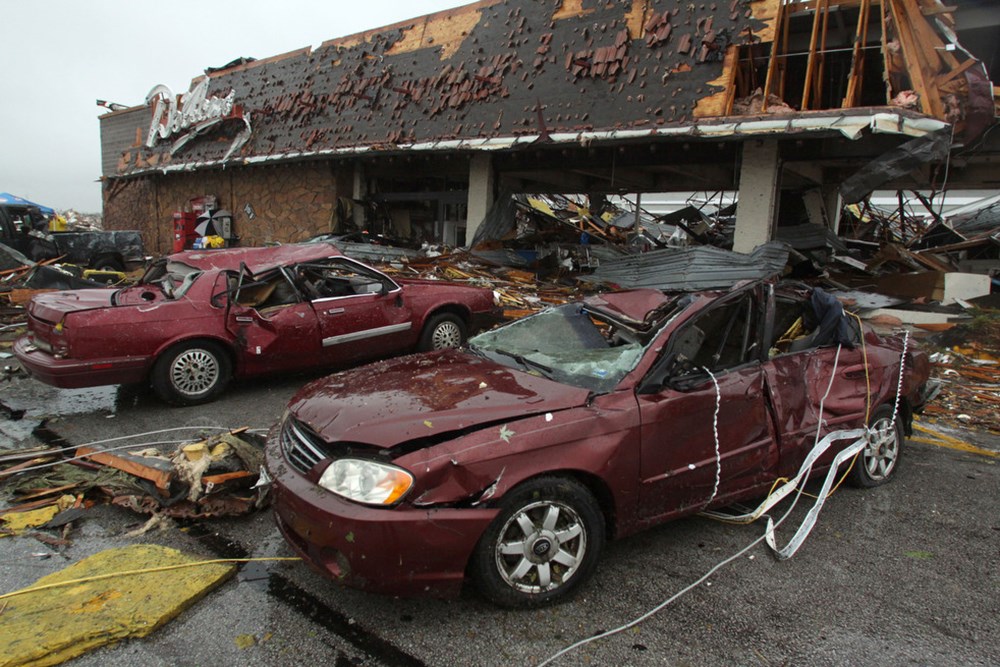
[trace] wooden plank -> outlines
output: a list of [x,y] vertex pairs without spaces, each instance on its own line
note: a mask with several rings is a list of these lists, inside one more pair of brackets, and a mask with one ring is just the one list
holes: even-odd
[[856,106],[864,71],[864,56],[863,49],[867,37],[870,8],[870,0],[863,0],[859,12],[858,21],[852,53],[852,58],[847,90],[842,102],[842,108],[848,108]]
[[47,457],[40,457],[21,462],[5,469],[0,472],[0,480],[39,464],[51,462],[53,458],[51,455]]
[[9,514],[36,509],[56,504],[59,500],[59,498],[47,498],[21,504],[3,509],[0,509],[0,515],[4,515]]
[[767,109],[768,99],[777,66],[779,54],[781,38],[779,36],[783,33],[782,29],[785,19],[785,12],[784,5],[779,5],[776,16],[776,22],[773,42],[766,75],[762,98],[761,112],[766,113]]
[[[821,82],[825,81],[825,70],[826,60],[827,40],[829,33],[829,22],[830,16],[829,5],[827,5],[823,20],[818,66],[816,81]],[[820,84],[815,87],[815,94],[813,102],[814,106],[818,108],[822,103],[822,88]]]
[[211,475],[204,475],[201,479],[206,494],[217,493],[229,490],[231,487],[238,486],[246,487],[260,473],[245,470]]
[[810,99],[810,95],[817,63],[817,50],[819,39],[819,34],[821,27],[821,14],[824,14],[829,0],[818,0],[815,7],[810,39],[800,110],[804,111],[811,108]]
[[890,54],[888,48],[886,15],[889,10],[886,4],[880,3],[879,11],[881,26],[881,53],[883,57],[883,81],[886,93],[885,97],[885,101],[887,105],[891,103],[893,97],[892,93],[891,76],[891,67]]
[[151,481],[161,492],[167,493],[174,473],[173,466],[169,461],[147,457],[136,456],[125,453],[114,453],[97,450],[90,447],[83,446],[76,449],[76,456],[85,456],[94,461],[125,472],[134,476]]
[[913,33],[904,0],[884,0],[889,3],[900,44],[904,62],[912,87],[919,97],[923,113],[940,119],[944,119],[944,111],[938,90],[933,84],[933,73],[928,72],[928,65],[924,62],[923,55]]
[[970,58],[956,68],[937,78],[936,85],[940,88],[955,78],[963,73],[978,62],[977,60]]

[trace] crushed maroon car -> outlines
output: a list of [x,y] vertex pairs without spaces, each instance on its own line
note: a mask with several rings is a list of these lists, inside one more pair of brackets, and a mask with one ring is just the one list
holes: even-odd
[[[468,578],[487,599],[504,606],[538,606],[568,596],[592,574],[606,541],[679,517],[765,495],[777,479],[794,477],[822,430],[868,428],[848,478],[857,486],[878,486],[893,476],[913,413],[923,407],[929,371],[928,357],[900,335],[878,335],[847,314],[830,294],[802,286],[753,281],[724,292],[671,294],[649,289],[605,294],[547,310],[470,338],[467,348],[408,356],[338,373],[305,386],[291,401],[286,414],[269,436],[266,467],[274,485],[276,520],[287,541],[315,570],[346,585],[389,594],[455,595]],[[833,447],[816,462],[813,473],[823,471],[846,445]]]
[[35,295],[28,307],[28,333],[16,342],[14,351],[22,366],[36,379],[63,388],[150,382],[161,398],[176,405],[190,405],[210,401],[225,388],[230,379],[349,365],[417,350],[427,351],[460,346],[470,333],[497,324],[502,316],[491,290],[441,281],[397,280],[345,256],[328,242],[257,248],[181,252],[161,259],[151,266],[137,285],[120,289],[87,289]]

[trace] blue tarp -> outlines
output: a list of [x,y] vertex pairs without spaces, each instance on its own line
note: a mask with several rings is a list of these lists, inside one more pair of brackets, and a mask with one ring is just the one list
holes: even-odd
[[48,217],[55,215],[55,210],[49,207],[41,205],[18,196],[7,193],[0,193],[0,204],[9,204],[17,206],[35,207],[39,209],[44,216]]

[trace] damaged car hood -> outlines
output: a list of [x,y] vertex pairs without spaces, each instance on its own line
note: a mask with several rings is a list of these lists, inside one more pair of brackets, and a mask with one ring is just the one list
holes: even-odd
[[289,406],[291,412],[327,442],[363,443],[387,448],[414,439],[429,438],[502,420],[511,420],[543,412],[557,411],[586,404],[590,392],[520,371],[456,350],[399,358],[336,374],[308,385],[293,398]]

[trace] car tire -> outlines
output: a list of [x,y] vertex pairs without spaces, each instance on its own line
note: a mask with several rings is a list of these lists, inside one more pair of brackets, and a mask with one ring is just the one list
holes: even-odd
[[424,352],[459,347],[464,344],[467,338],[467,326],[460,316],[450,313],[443,313],[431,317],[425,326],[418,345],[418,351]]
[[231,373],[231,361],[225,350],[219,345],[210,341],[190,341],[172,347],[160,356],[154,365],[151,378],[153,388],[162,399],[170,404],[182,406],[201,404],[210,401],[223,390],[229,381]]
[[568,478],[544,477],[528,481],[510,492],[501,504],[501,509],[478,542],[470,563],[470,576],[481,594],[496,605],[512,608],[531,608],[553,603],[570,595],[593,574],[605,542],[605,522],[600,506],[591,492],[578,482]]
[[883,405],[876,410],[869,423],[871,438],[868,444],[859,453],[854,462],[847,480],[853,486],[863,488],[871,488],[888,482],[896,472],[899,466],[904,436],[899,418],[893,419],[893,406]]
[[91,268],[100,271],[112,271],[123,272],[125,268],[122,262],[117,258],[112,255],[103,255],[94,259],[91,263]]

